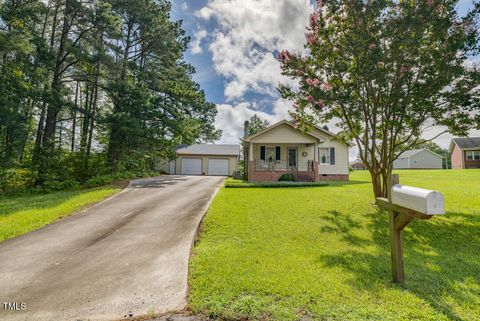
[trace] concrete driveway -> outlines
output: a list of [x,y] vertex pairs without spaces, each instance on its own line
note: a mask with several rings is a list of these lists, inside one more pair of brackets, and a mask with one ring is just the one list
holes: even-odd
[[[87,210],[25,235],[0,243],[0,320],[50,320],[54,321],[83,320],[107,320],[120,319],[127,316],[182,309],[186,303],[188,264],[189,255],[195,232],[216,191],[223,181],[223,177],[187,176],[162,176],[133,181],[127,189]],[[18,311],[5,311],[4,302],[18,303]],[[26,303],[26,310],[21,310],[21,302]]]

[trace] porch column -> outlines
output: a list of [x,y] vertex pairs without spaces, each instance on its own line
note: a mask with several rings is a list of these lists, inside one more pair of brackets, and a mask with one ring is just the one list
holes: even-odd
[[319,181],[319,169],[317,157],[316,158],[318,151],[318,144],[319,143],[315,142],[314,147],[314,162],[313,166],[314,172],[314,180],[315,182]]
[[245,165],[248,171],[248,175],[247,180],[250,181],[253,174],[253,172],[255,169],[254,165],[253,150],[253,143],[250,142],[249,145],[248,157],[248,161],[245,162],[244,167]]

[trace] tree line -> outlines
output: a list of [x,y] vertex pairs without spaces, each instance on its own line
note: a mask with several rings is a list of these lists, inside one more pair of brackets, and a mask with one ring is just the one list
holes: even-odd
[[42,185],[49,181],[62,182],[73,179],[80,182],[101,174],[123,171],[139,171],[153,169],[156,159],[173,157],[175,144],[217,140],[221,133],[214,128],[213,124],[216,113],[215,105],[207,101],[204,93],[192,79],[194,68],[183,60],[183,54],[190,40],[182,29],[181,21],[173,21],[170,16],[171,4],[165,0],[52,0],[48,1],[30,0],[4,0],[0,5],[0,173],[13,168],[26,168],[33,174],[35,185]]

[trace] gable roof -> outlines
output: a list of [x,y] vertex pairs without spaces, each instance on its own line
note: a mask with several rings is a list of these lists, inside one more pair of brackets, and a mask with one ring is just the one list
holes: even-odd
[[412,149],[414,150],[409,150],[405,151],[401,154],[400,154],[398,158],[408,158],[418,153],[423,150],[425,149]]
[[398,158],[408,158],[413,156],[421,152],[422,151],[426,151],[430,153],[439,157],[444,158],[444,156],[438,154],[426,148],[421,148],[423,149],[416,149],[404,151],[402,154],[400,154]]
[[[279,126],[284,124],[289,126],[296,130],[299,130],[297,125],[295,121],[282,120],[274,124],[255,134],[247,137],[245,137],[244,141],[248,142],[253,138],[257,137]],[[331,137],[335,136],[335,134],[321,127],[314,125],[311,126],[329,136]],[[320,136],[316,135],[315,133],[311,131],[307,132],[306,133],[302,131],[303,134],[311,136],[321,141],[322,140]]]
[[189,146],[177,149],[177,154],[182,155],[212,155],[233,156],[240,156],[240,145],[232,144],[194,144]]
[[456,144],[460,149],[463,149],[480,148],[480,137],[468,137],[464,138],[452,138],[452,142],[450,146],[450,151],[454,145],[452,144]]

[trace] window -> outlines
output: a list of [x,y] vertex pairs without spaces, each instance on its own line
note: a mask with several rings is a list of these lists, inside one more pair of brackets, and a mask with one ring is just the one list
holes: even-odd
[[269,162],[275,161],[276,158],[275,147],[266,147],[265,152],[265,159],[268,163]]
[[467,160],[480,160],[480,150],[476,150],[478,151],[466,151]]
[[265,161],[266,163],[271,162],[280,161],[281,155],[281,151],[280,146],[274,146],[276,147],[270,146],[260,146],[260,159]]
[[335,164],[335,148],[331,147],[333,148],[319,148],[319,164],[328,165],[328,164],[333,165]]

